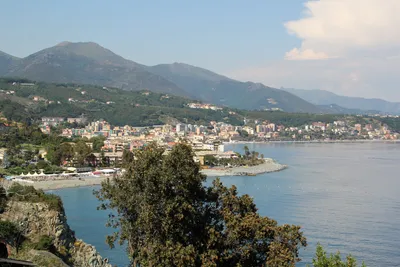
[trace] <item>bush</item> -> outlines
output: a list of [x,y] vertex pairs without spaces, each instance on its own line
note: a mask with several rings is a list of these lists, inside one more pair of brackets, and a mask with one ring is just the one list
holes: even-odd
[[[322,246],[318,243],[315,256],[312,261],[312,266],[315,267],[357,267],[357,261],[353,256],[349,255],[348,255],[345,260],[342,260],[342,258],[339,251],[335,254],[333,254],[327,255],[327,253]],[[366,267],[365,263],[363,261],[361,267]],[[307,265],[307,267],[312,267],[309,265]]]
[[13,183],[9,190],[8,197],[18,201],[24,201],[37,203],[38,202],[42,202],[47,204],[50,209],[58,211],[64,211],[62,201],[60,197],[53,194],[47,194],[42,190],[37,190],[32,186],[24,186],[17,183]]
[[0,214],[3,213],[6,207],[7,203],[7,198],[6,191],[1,185],[0,187]]
[[38,250],[42,250],[51,251],[53,250],[53,238],[47,235],[43,235],[41,236],[40,237],[39,242],[35,244],[34,249]]
[[17,224],[13,222],[9,221],[0,221],[0,238],[6,241],[15,246],[18,246],[20,238],[19,238],[21,233],[19,228]]
[[49,165],[46,161],[42,160],[40,160],[39,162],[38,160],[37,166],[36,164],[37,169],[46,169]]

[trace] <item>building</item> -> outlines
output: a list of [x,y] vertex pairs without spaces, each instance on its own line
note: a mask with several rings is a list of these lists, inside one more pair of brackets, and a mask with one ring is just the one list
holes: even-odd
[[87,120],[87,118],[83,117],[80,117],[76,118],[67,118],[67,122],[72,124],[73,123],[81,124],[85,124]]
[[42,124],[45,126],[57,126],[59,124],[64,122],[66,120],[62,117],[42,117]]

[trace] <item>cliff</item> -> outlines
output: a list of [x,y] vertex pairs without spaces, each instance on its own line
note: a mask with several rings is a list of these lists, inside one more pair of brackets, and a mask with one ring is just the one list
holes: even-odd
[[[91,267],[112,267],[108,260],[101,257],[94,247],[76,238],[74,233],[69,226],[63,209],[57,210],[50,206],[46,203],[40,202],[35,203],[22,201],[9,201],[5,210],[0,216],[0,220],[8,220],[17,223],[22,230],[25,240],[18,252],[13,247],[10,257],[20,259],[32,261],[39,266],[68,266]],[[42,236],[49,236],[53,241],[52,245],[53,251],[50,252],[32,249],[34,248],[28,244],[34,244],[40,241]]]

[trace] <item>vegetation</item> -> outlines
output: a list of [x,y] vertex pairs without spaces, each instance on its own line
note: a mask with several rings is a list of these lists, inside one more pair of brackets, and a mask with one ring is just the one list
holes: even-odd
[[34,245],[34,249],[39,250],[54,251],[53,240],[53,238],[47,235],[41,235],[39,241]]
[[[347,256],[345,261],[343,261],[341,257],[340,252],[338,252],[335,254],[330,254],[328,257],[326,252],[320,244],[318,244],[316,250],[316,254],[313,260],[313,265],[311,266],[318,267],[357,267],[357,262],[355,258],[353,256],[349,255]],[[366,267],[365,263],[363,262],[361,266],[362,267]]]
[[126,149],[123,151],[122,158],[122,167],[127,168],[128,168],[131,163],[132,163],[134,159],[134,155],[133,152],[130,151]]
[[[16,93],[12,95],[2,94],[3,98],[0,102],[0,112],[9,120],[27,123],[37,122],[42,116],[77,117],[84,113],[89,120],[105,119],[113,125],[125,126],[123,125],[147,126],[177,121],[194,124],[207,124],[211,121],[220,121],[236,125],[242,125],[244,118],[263,121],[268,120],[278,125],[293,126],[299,126],[317,121],[328,123],[338,120],[351,120],[355,123],[365,124],[370,118],[366,116],[356,116],[333,114],[289,113],[280,111],[240,110],[225,107],[221,110],[192,109],[187,107],[188,103],[197,101],[177,96],[145,91],[137,91],[131,92],[113,88],[108,88],[92,85],[66,84],[55,84],[38,82],[33,86],[21,86],[19,82],[30,82],[26,80],[4,78],[0,78],[0,89],[5,90],[11,90]],[[386,124],[395,130],[400,131],[400,118],[376,118],[376,122]],[[38,101],[33,101],[33,96],[42,98]],[[300,110],[308,111],[307,105]],[[242,132],[241,136],[246,139],[246,133]],[[294,97],[293,102],[299,99]]]
[[119,230],[107,239],[108,245],[113,246],[116,241],[128,243],[128,254],[132,259],[134,266],[201,266],[260,266],[266,264],[270,266],[294,266],[299,259],[298,254],[299,248],[306,245],[306,241],[298,225],[278,225],[276,221],[258,214],[256,206],[248,195],[239,196],[235,187],[225,188],[217,178],[211,187],[205,187],[203,183],[206,177],[200,173],[199,165],[194,162],[191,147],[185,144],[176,145],[168,155],[163,156],[164,150],[153,144],[136,154],[125,175],[103,183],[101,189],[95,193],[103,203],[100,208],[116,211],[110,218],[109,225]]
[[0,221],[0,239],[6,240],[8,242],[15,247],[18,247],[20,244],[20,240],[21,232],[17,224],[13,222],[7,220],[5,221]]
[[[15,96],[11,96],[7,99],[0,101],[0,110],[7,119],[26,122],[27,120],[34,121],[44,116],[69,117],[77,117],[84,113],[91,120],[104,119],[114,125],[126,125],[145,126],[161,124],[173,118],[186,123],[199,124],[208,124],[208,122],[213,120],[236,124],[240,124],[242,119],[237,116],[229,114],[228,110],[216,111],[212,110],[192,109],[185,106],[189,103],[196,101],[181,97],[159,93],[144,91],[139,91],[131,92],[113,88],[109,88],[103,89],[103,87],[91,85],[63,84],[35,83],[35,86],[25,87],[18,84],[13,85],[13,79],[3,79],[0,79],[0,88],[4,90],[11,90],[15,91]],[[32,101],[33,96],[41,97],[44,101]],[[69,101],[70,97],[74,101]]]
[[61,198],[59,196],[52,194],[47,194],[42,190],[37,190],[32,186],[25,186],[17,183],[13,183],[10,187],[8,191],[8,197],[13,200],[20,201],[26,201],[35,203],[42,202],[48,204],[49,208],[57,211],[63,211],[63,206]]
[[7,204],[7,196],[6,191],[1,185],[0,187],[0,214],[4,212],[6,208]]
[[244,152],[245,152],[242,156],[240,153],[236,153],[236,156],[231,158],[218,158],[213,155],[206,155],[204,158],[205,165],[212,166],[230,166],[234,167],[243,166],[255,166],[264,163],[264,159],[263,161],[264,156],[263,154],[259,155],[259,152],[249,150],[248,146],[244,146]]

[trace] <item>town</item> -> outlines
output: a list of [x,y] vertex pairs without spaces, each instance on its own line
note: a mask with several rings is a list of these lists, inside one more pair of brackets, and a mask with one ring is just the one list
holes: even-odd
[[360,124],[349,121],[335,121],[331,123],[316,122],[298,127],[279,125],[271,122],[245,119],[242,126],[236,126],[220,122],[212,121],[207,125],[196,125],[180,123],[173,125],[154,125],[146,127],[124,126],[112,126],[107,121],[101,120],[88,123],[84,116],[78,118],[42,117],[40,128],[44,133],[48,134],[57,127],[61,127],[60,135],[67,138],[80,137],[89,140],[94,137],[100,136],[104,138],[104,145],[101,150],[114,160],[122,157],[123,150],[132,150],[141,148],[152,141],[168,149],[172,148],[175,144],[183,139],[191,144],[194,150],[224,151],[223,144],[227,142],[248,141],[266,142],[271,141],[326,141],[349,140],[396,140],[400,137],[399,133],[391,131],[388,126],[377,123]]

